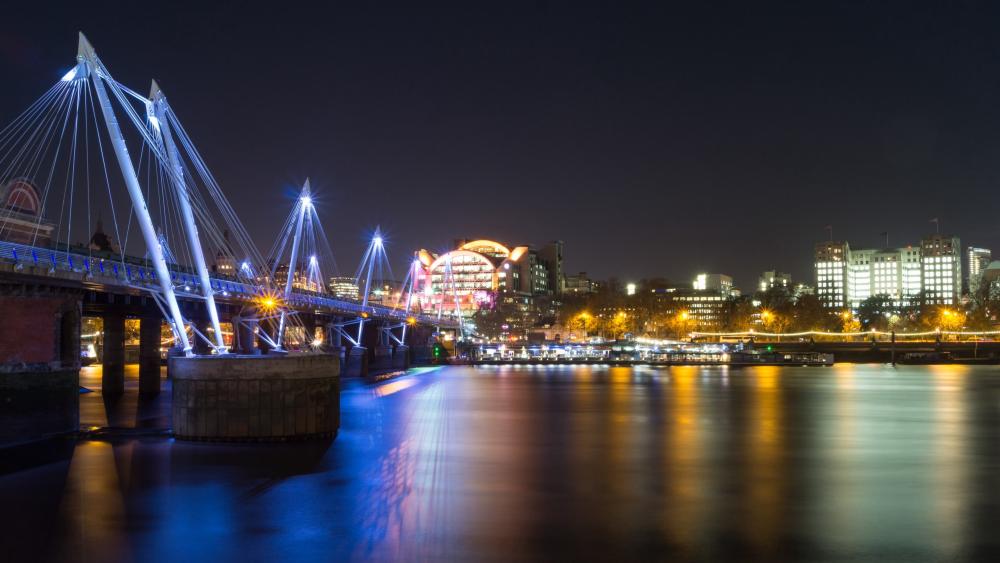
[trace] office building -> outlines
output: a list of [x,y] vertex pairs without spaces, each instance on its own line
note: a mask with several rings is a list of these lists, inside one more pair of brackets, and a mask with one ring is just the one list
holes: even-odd
[[587,294],[596,292],[597,284],[590,279],[586,272],[579,272],[578,274],[565,276],[564,280],[563,293],[568,295]]
[[958,238],[938,235],[923,238],[919,246],[877,249],[851,249],[847,242],[826,242],[815,245],[816,294],[824,305],[830,308],[857,308],[868,298],[879,295],[888,296],[898,307],[916,304],[922,298],[928,304],[953,304],[959,301],[961,286],[961,257]]
[[923,238],[921,242],[921,253],[923,293],[927,304],[958,304],[961,296],[962,280],[961,249],[959,238],[937,234]]
[[847,304],[849,283],[848,258],[850,251],[848,243],[831,241],[815,244],[816,295],[824,306],[831,308],[844,308]]
[[978,291],[979,283],[982,278],[982,274],[991,262],[991,250],[982,248],[972,247],[968,247],[967,252],[967,270],[966,289],[970,294],[974,294]]

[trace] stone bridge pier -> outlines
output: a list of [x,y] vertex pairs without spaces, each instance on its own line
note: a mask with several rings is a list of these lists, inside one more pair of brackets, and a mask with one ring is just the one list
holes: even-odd
[[79,423],[79,389],[81,302],[83,288],[78,282],[56,280],[24,275],[13,276],[13,267],[2,265],[0,271],[0,311],[4,312],[0,326],[0,447],[22,443],[77,431]]

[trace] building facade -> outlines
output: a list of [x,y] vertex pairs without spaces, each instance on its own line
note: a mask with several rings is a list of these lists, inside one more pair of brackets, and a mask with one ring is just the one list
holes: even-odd
[[843,308],[848,304],[849,272],[848,260],[850,252],[850,248],[847,242],[837,242],[831,241],[815,244],[815,251],[816,295],[823,305],[829,308]]
[[354,277],[346,276],[333,276],[328,279],[328,286],[329,292],[338,298],[359,301],[360,299],[360,290],[357,281]]
[[455,249],[439,255],[422,249],[416,256],[421,267],[416,279],[421,309],[425,311],[440,311],[445,315],[459,314],[469,316],[484,308],[489,309],[504,303],[531,308],[538,298],[550,298],[562,293],[562,242],[549,243],[541,252],[526,245],[511,247],[492,240],[458,240]]
[[923,290],[927,304],[943,304],[947,305],[960,303],[962,280],[961,247],[958,237],[939,235],[926,236],[921,242],[921,246],[923,273]]
[[771,270],[763,272],[758,281],[758,290],[764,292],[770,289],[778,287],[784,288],[792,291],[792,283],[790,274]]
[[966,288],[971,295],[977,293],[983,273],[992,261],[992,254],[990,249],[972,247],[968,247],[966,256],[967,268]]
[[923,239],[919,246],[881,249],[851,249],[847,242],[826,242],[815,245],[816,294],[825,306],[831,308],[858,308],[866,299],[878,295],[888,296],[896,306],[912,305],[921,299],[930,304],[958,304],[961,294],[961,262],[960,243],[957,237],[934,235]]

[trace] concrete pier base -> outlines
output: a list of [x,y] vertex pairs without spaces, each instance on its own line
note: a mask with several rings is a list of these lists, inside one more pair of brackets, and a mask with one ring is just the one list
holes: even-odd
[[394,364],[393,350],[391,346],[379,345],[374,348],[374,358],[370,360],[368,374],[378,374],[393,370]]
[[366,377],[369,372],[369,361],[368,350],[366,347],[356,346],[350,349],[346,356],[345,360],[346,368],[344,373],[345,377]]
[[406,370],[410,367],[409,347],[404,345],[400,345],[393,348],[392,357],[392,367],[396,370]]
[[221,441],[280,441],[336,437],[339,426],[339,364],[336,356],[321,354],[288,354],[290,355],[178,357],[169,358],[173,381],[172,417],[174,434],[178,439]]

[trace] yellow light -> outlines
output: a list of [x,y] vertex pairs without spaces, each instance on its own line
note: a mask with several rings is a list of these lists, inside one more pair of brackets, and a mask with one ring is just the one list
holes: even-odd
[[415,317],[411,317],[413,316],[407,318],[407,323],[411,325],[412,325],[416,324],[416,320]]
[[257,303],[259,307],[266,312],[270,312],[276,309],[280,306],[280,302],[278,298],[272,294],[266,294],[258,298]]
[[367,319],[369,315],[368,314],[367,312],[362,312],[361,315],[361,317]]

